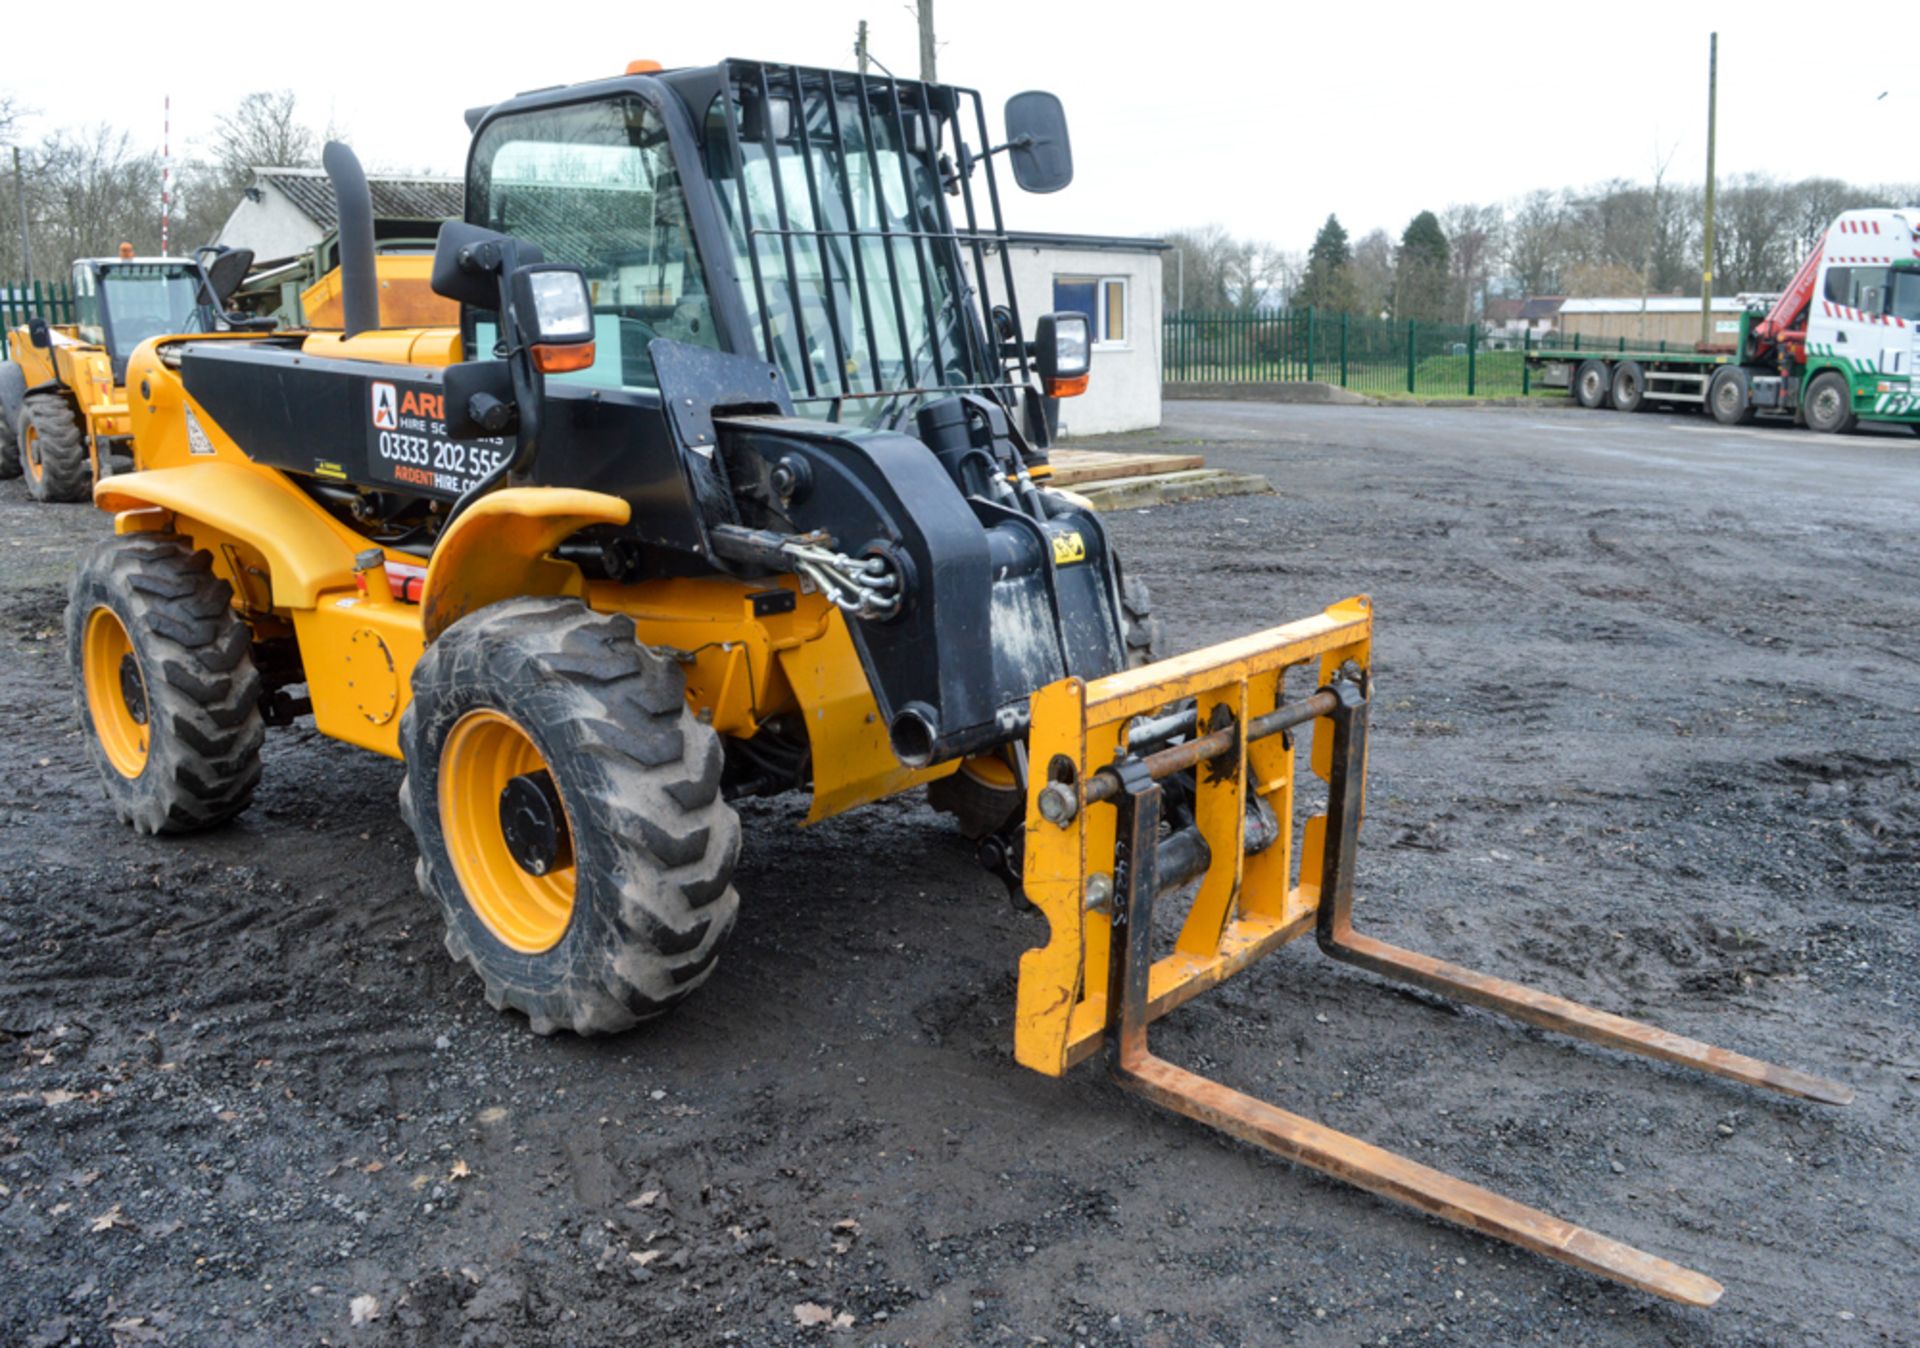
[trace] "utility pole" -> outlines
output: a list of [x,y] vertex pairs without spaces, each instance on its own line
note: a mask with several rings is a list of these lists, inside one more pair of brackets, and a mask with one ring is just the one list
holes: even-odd
[[868,45],[868,22],[863,19],[858,23],[855,49],[858,73],[865,75],[868,71],[869,66]]
[[30,288],[32,283],[32,269],[27,206],[20,148],[16,145],[13,149],[13,159],[21,254],[21,275],[26,286]]
[[920,77],[922,81],[930,83],[937,82],[936,65],[936,45],[934,31],[934,0],[914,0],[919,33]]
[[1715,157],[1717,78],[1717,31],[1710,36],[1708,119],[1704,212],[1702,291],[1700,335],[1701,346],[1710,345],[1712,334],[1712,318],[1715,193]]

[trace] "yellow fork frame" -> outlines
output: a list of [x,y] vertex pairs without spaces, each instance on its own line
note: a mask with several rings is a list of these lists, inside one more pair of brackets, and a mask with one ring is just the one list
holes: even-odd
[[[1101,1047],[1108,1023],[1109,912],[1088,909],[1088,888],[1112,888],[1116,811],[1099,805],[1082,810],[1062,828],[1040,815],[1039,794],[1050,781],[1081,782],[1119,757],[1128,723],[1174,701],[1195,698],[1201,728],[1225,712],[1240,726],[1278,706],[1285,669],[1317,660],[1321,685],[1346,664],[1369,668],[1373,621],[1369,599],[1361,595],[1334,605],[1318,616],[1096,681],[1059,680],[1032,698],[1024,883],[1026,895],[1051,924],[1050,940],[1020,960],[1014,1049],[1019,1063],[1056,1076]],[[1295,762],[1291,735],[1241,745],[1197,774],[1196,821],[1217,863],[1209,868],[1173,952],[1153,964],[1148,986],[1150,1016],[1157,1018],[1310,928],[1317,905],[1326,814],[1314,815],[1303,828],[1300,883],[1292,884]],[[1271,806],[1279,822],[1279,838],[1257,856],[1244,856],[1245,782]],[[1331,770],[1330,735],[1315,734],[1312,770],[1324,780]]]

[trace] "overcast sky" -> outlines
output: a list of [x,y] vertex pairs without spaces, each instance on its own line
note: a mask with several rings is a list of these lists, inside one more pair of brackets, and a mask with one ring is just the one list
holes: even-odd
[[[1014,196],[1007,215],[1015,228],[1140,235],[1205,222],[1301,249],[1330,210],[1357,236],[1378,225],[1397,233],[1418,209],[1511,198],[1531,189],[1646,177],[1669,155],[1671,182],[1703,178],[1708,29],[1720,27],[1719,172],[1909,181],[1920,176],[1900,128],[1920,116],[1913,47],[1896,21],[1883,33],[1807,30],[1808,5],[1609,4],[1598,6],[1519,4],[1058,3],[1054,0],[938,0],[941,77],[985,93],[994,127],[1007,94],[1048,87],[1065,99],[1077,157],[1075,185],[1052,198]],[[333,1],[293,8],[246,5],[155,23],[152,7],[104,0],[80,23],[62,6],[10,4],[0,86],[38,114],[28,131],[107,120],[158,146],[164,96],[172,94],[174,155],[189,154],[231,102],[253,88],[292,87],[310,120],[333,123],[371,165],[460,172],[467,140],[462,110],[523,90],[615,74],[634,57],[693,66],[731,55],[850,67],[855,22],[870,20],[874,54],[901,76],[917,72],[915,33],[904,0],[713,0],[697,5],[574,3],[526,7]],[[278,34],[265,16],[277,10],[289,28]]]

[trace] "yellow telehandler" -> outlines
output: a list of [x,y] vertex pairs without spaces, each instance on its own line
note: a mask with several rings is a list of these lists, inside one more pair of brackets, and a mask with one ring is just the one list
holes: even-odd
[[134,256],[132,246],[123,244],[118,257],[75,260],[70,277],[74,323],[56,325],[37,315],[7,334],[8,361],[0,362],[0,478],[25,475],[31,496],[45,502],[86,502],[96,479],[133,468],[125,382],[130,358],[141,342],[158,335],[203,333],[236,326],[254,328],[273,326],[224,313],[224,303],[246,272],[254,255],[246,250],[208,250],[194,258]]
[[996,140],[978,93],[942,85],[738,59],[688,70],[637,62],[622,75],[518,96],[471,113],[465,219],[441,228],[430,279],[460,313],[450,328],[383,327],[365,181],[345,146],[327,147],[343,218],[340,330],[163,338],[140,349],[128,374],[141,470],[97,485],[115,533],[83,559],[72,585],[66,634],[89,748],[112,805],[139,831],[178,832],[223,822],[248,806],[266,727],[310,715],[321,733],[406,761],[400,807],[419,844],[418,883],[445,916],[447,950],[537,1031],[614,1032],[667,1008],[706,980],[740,906],[730,880],[741,834],[731,800],[752,793],[808,791],[811,821],[936,782],[996,870],[1046,917],[1049,936],[1020,960],[1013,1042],[1019,1062],[1052,1076],[1103,1050],[1114,1077],[1147,1099],[1400,1202],[1673,1300],[1710,1305],[1715,1281],[1169,1065],[1147,1048],[1150,1022],[1308,932],[1331,957],[1565,1033],[1823,1103],[1845,1103],[1848,1089],[1385,944],[1353,930],[1351,915],[1372,683],[1373,607],[1359,596],[1282,627],[1151,663],[1151,619],[1095,512],[1048,482],[1048,401],[1085,388],[1091,336],[1085,314],[1020,315],[1000,206],[1005,172],[1030,192],[1064,188],[1073,163],[1059,100],[1034,91],[1010,99]]

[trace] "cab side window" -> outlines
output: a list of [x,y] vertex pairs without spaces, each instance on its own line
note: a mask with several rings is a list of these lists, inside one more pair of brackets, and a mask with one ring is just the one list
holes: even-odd
[[93,345],[104,345],[104,334],[94,269],[85,263],[75,264],[72,274],[73,280],[72,290],[76,331],[81,342]]
[[1883,312],[1887,270],[1883,267],[1834,266],[1828,269],[1824,289],[1824,298],[1831,302],[1876,315]]

